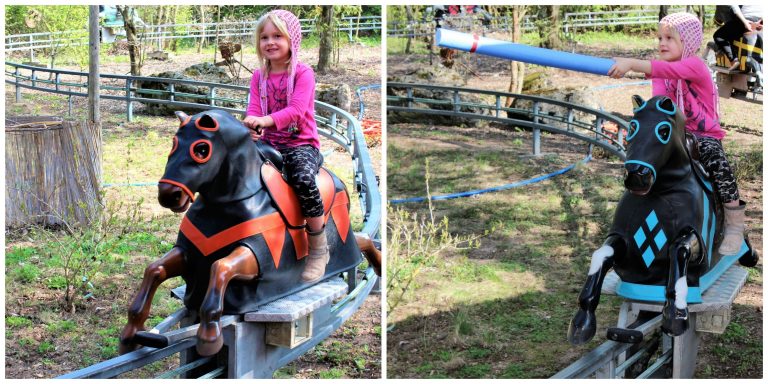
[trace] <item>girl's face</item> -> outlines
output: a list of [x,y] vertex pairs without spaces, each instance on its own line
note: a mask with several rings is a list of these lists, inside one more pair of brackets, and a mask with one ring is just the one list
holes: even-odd
[[290,57],[290,41],[271,21],[267,21],[259,37],[259,48],[262,55],[265,59],[269,60],[273,67],[285,65]]
[[678,35],[672,31],[670,27],[663,24],[658,30],[659,52],[659,58],[664,61],[672,62],[681,60],[683,49],[682,43]]

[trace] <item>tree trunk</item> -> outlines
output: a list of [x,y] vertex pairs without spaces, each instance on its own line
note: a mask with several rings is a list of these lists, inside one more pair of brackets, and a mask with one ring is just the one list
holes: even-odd
[[549,15],[549,23],[547,26],[547,34],[545,44],[545,48],[555,49],[559,49],[563,46],[559,36],[561,28],[561,25],[559,5],[552,5],[547,7]]
[[123,17],[124,23],[124,27],[126,31],[126,37],[128,42],[128,46],[130,61],[130,71],[132,76],[141,76],[141,56],[139,44],[137,37],[136,30],[133,18],[135,11],[133,7],[127,6],[117,6],[117,8]]
[[[406,5],[405,8],[407,19],[407,26],[411,26],[411,25],[413,21],[413,15],[412,10],[410,5]],[[407,38],[406,46],[405,51],[406,54],[409,54],[410,52],[412,40],[412,36],[409,34]]]
[[[175,21],[178,13],[179,7],[179,5],[175,5],[173,9],[172,15],[170,20],[173,21],[173,27],[171,27],[172,35],[176,36],[175,25]],[[170,39],[169,43],[170,45],[170,49],[174,52],[178,51],[177,50],[177,39]]]
[[[197,53],[201,53],[203,43],[205,39],[205,34],[206,28],[204,25],[203,28],[200,39],[197,46]],[[200,4],[199,8],[200,16],[200,23],[203,24],[205,23],[205,6]]]
[[[507,92],[521,94],[525,75],[525,63],[517,61],[510,61],[511,78],[510,83]],[[522,28],[521,24],[527,10],[525,5],[520,5],[518,6],[512,6],[513,31],[512,38],[512,43],[519,43],[522,35]],[[507,98],[505,102],[505,106],[508,107],[512,104],[513,100],[512,98]]]
[[669,9],[669,5],[660,5],[659,8],[659,20],[663,19],[664,17],[668,15]]
[[333,46],[333,5],[324,5],[322,8],[321,16],[318,22],[317,27],[319,31],[320,38],[319,51],[319,55],[317,69],[319,73],[325,73],[331,69],[331,61]]

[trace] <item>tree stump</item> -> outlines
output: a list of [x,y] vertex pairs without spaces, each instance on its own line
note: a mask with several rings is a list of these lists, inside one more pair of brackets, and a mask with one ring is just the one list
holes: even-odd
[[86,226],[98,219],[102,205],[100,193],[101,177],[101,137],[97,127],[86,122],[66,121],[54,116],[23,116],[19,117],[6,117],[6,181],[5,185],[6,201],[6,228],[33,225],[55,226],[60,225],[73,226],[77,225]]

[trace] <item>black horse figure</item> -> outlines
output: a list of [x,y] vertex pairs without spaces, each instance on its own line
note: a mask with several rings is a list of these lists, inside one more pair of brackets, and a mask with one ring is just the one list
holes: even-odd
[[664,302],[662,328],[668,335],[677,336],[685,332],[688,326],[688,303],[701,303],[701,293],[708,288],[737,260],[744,266],[755,266],[758,257],[751,247],[746,237],[737,255],[720,255],[716,251],[722,238],[723,222],[722,205],[698,160],[698,152],[695,138],[684,130],[684,118],[670,98],[658,95],[645,102],[640,96],[633,96],[634,114],[627,137],[628,144],[625,185],[627,189],[617,206],[612,227],[604,245],[593,253],[587,280],[578,300],[579,308],[569,327],[568,340],[574,344],[581,344],[590,340],[596,332],[596,320],[594,312],[599,302],[603,279],[612,267],[621,279],[616,294],[631,300]]
[[[280,169],[282,165],[280,154],[265,144],[252,142],[248,129],[227,112],[212,110],[190,117],[177,111],[181,125],[173,139],[173,146],[159,188],[158,198],[161,205],[175,212],[187,212],[183,218],[175,246],[159,260],[147,267],[139,290],[128,312],[128,321],[120,336],[120,352],[125,353],[137,348],[136,332],[143,331],[154,293],[161,282],[181,275],[187,284],[184,300],[185,307],[198,313],[200,324],[197,335],[197,351],[202,355],[212,355],[220,350],[223,343],[219,320],[223,314],[240,314],[254,310],[260,305],[308,287],[300,278],[308,251],[307,237],[297,199],[291,187],[284,181]],[[380,255],[367,235],[353,235],[349,217],[349,195],[343,183],[325,168],[321,168],[317,178],[323,200],[328,240],[331,255],[324,279],[354,268],[361,260],[361,249],[379,274],[380,270]]]

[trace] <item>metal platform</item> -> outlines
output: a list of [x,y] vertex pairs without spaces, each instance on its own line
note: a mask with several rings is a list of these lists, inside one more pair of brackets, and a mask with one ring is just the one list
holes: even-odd
[[244,314],[244,320],[247,322],[291,322],[305,316],[324,305],[328,304],[346,294],[348,286],[347,283],[340,278],[334,278],[283,298],[276,300],[258,308],[256,311]]
[[[747,270],[739,266],[734,265],[724,272],[712,286],[702,294],[703,303],[691,304],[688,307],[690,313],[701,312],[717,311],[730,308],[738,293],[745,283],[748,276]],[[614,271],[611,271],[605,278],[602,290],[604,294],[616,295],[616,289],[620,279]],[[633,301],[633,305],[642,310],[656,312],[661,312],[664,303],[647,302]]]
[[[634,344],[624,343],[608,340],[556,374],[553,378],[624,378],[630,365],[654,355],[656,360],[651,359],[646,369],[636,378],[692,378],[696,367],[697,354],[702,332],[723,333],[730,321],[731,305],[748,278],[747,270],[734,264],[720,276],[702,296],[703,302],[689,305],[689,320],[692,326],[683,334],[677,337],[671,337],[660,332],[662,318],[660,314],[664,303],[626,300],[621,306],[616,326],[626,328],[640,317],[641,312],[659,313],[641,324],[636,330],[641,331],[645,340],[658,340],[658,346],[655,350],[650,342],[633,348]],[[612,271],[605,278],[601,293],[615,295],[619,280],[618,275]]]

